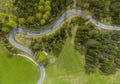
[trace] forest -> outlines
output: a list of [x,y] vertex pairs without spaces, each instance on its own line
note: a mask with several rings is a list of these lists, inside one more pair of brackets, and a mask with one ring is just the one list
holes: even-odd
[[77,6],[81,8],[83,10],[87,10],[91,12],[93,17],[97,20],[106,24],[119,25],[120,25],[120,1],[118,0],[77,0],[78,4],[77,2]]
[[[2,12],[0,12],[0,33],[3,34],[1,33],[7,34],[14,28],[20,27],[35,30],[39,28],[40,30],[44,25],[48,25],[48,26],[54,22],[55,18],[59,17],[62,13],[63,10],[67,9],[67,5],[68,6],[73,3],[73,0],[16,0],[12,3],[8,4],[4,10],[2,8]],[[10,11],[7,11],[8,10]]]
[[66,9],[67,6],[72,3],[72,0],[33,0],[35,1],[27,0],[16,0],[14,4],[14,5],[17,9],[16,10],[16,15],[18,19],[19,26],[27,28],[41,28],[39,27],[43,26],[47,24],[51,24],[49,23],[55,19],[53,18],[56,18],[60,14],[62,10]]
[[112,31],[101,29],[96,28],[94,25],[88,22],[89,23],[85,24],[86,22],[85,20],[79,19],[82,21],[78,21],[81,23],[79,23],[79,27],[77,31],[74,45],[76,50],[78,50],[80,53],[81,49],[82,49],[80,44],[83,44],[81,45],[85,46],[85,67],[86,73],[101,72],[99,73],[107,75],[115,73],[120,67],[120,35],[119,31]]

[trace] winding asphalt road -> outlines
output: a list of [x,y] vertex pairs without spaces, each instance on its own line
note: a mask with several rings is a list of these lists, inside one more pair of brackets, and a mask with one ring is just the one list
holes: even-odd
[[[81,10],[73,9],[71,10],[69,10],[64,13],[57,21],[50,26],[45,29],[38,31],[31,31],[20,28],[16,28],[11,31],[9,35],[9,42],[15,47],[29,54],[32,58],[33,60],[35,56],[33,55],[35,55],[32,51],[27,48],[26,48],[23,46],[15,42],[14,38],[15,34],[19,32],[24,34],[36,36],[34,35],[40,35],[45,34],[55,29],[55,27],[56,29],[58,25],[68,17],[72,15],[79,15],[83,12]],[[99,28],[101,28],[111,30],[120,30],[120,27],[114,26],[112,26],[106,25],[96,21],[96,20],[89,15],[85,17],[90,20],[91,24],[92,23]],[[45,77],[45,71],[44,66],[40,63],[36,65],[39,66],[41,71],[41,76],[37,83],[38,84],[42,84],[43,81]],[[28,57],[27,57],[28,59],[30,58]]]

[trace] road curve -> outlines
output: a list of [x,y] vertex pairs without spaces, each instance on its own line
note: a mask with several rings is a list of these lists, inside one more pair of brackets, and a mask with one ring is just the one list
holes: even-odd
[[[79,15],[83,12],[81,10],[75,9],[71,9],[73,10],[69,10],[64,13],[59,19],[50,26],[45,29],[38,31],[31,31],[20,28],[16,28],[12,30],[9,34],[9,41],[11,44],[13,46],[27,53],[31,56],[32,56],[33,60],[34,58],[34,53],[30,50],[27,48],[26,48],[23,46],[15,42],[14,38],[15,34],[19,32],[24,34],[31,35],[35,35],[33,36],[38,35],[40,35],[45,34],[55,29],[55,27],[56,29],[58,25],[68,17],[72,15]],[[99,28],[101,28],[111,30],[120,30],[120,27],[114,26],[112,26],[106,25],[96,21],[93,17],[92,19],[92,16],[89,15],[85,17],[90,20],[91,24],[92,23]],[[38,64],[41,70],[41,76],[40,80],[38,80],[37,84],[42,84],[43,81],[45,77],[45,71],[44,66],[40,63]]]
[[[40,79],[38,80],[37,84],[42,84],[43,81],[44,81],[44,77],[45,77],[45,70],[44,70],[44,67],[42,63],[37,63],[35,60],[28,56],[23,54],[13,54],[19,56],[27,58],[29,60],[33,63],[40,68],[41,73],[40,74],[41,74]],[[42,73],[42,74],[41,73]]]

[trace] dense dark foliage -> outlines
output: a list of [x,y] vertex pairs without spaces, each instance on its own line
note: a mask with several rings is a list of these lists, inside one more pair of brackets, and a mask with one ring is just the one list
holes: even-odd
[[113,25],[120,25],[120,0],[78,0],[78,1],[77,5],[80,6],[84,11],[86,9],[93,13],[94,18],[95,18],[100,21],[105,20],[108,22],[109,22]]
[[40,25],[44,25],[49,22],[50,15],[51,13],[50,14],[51,8],[51,4],[50,0],[16,0],[14,4],[16,8],[16,15],[18,19],[19,26],[23,26],[28,28],[33,27],[39,27]]
[[71,4],[73,0],[15,0],[14,6],[16,7],[16,16],[18,17],[18,21],[19,25],[20,26],[28,28],[39,28],[44,25],[47,24],[48,24],[52,21],[58,16],[62,13],[60,12],[68,7],[67,6]]
[[60,15],[58,14],[62,12],[61,11],[67,8],[67,6],[73,3],[73,0],[51,0],[52,4],[51,6],[52,8],[52,12],[51,10],[53,17],[56,17],[58,15]]
[[86,22],[82,20],[81,22],[80,20],[80,24],[76,34],[75,44],[75,48],[79,51],[81,51],[81,46],[78,44],[80,44],[84,45],[86,49],[85,62],[85,69],[87,73],[96,72],[98,71],[104,74],[109,74],[116,73],[114,72],[118,69],[116,68],[120,68],[120,46],[119,48],[120,44],[120,35],[119,31],[115,31],[101,30],[95,28],[92,24],[88,23],[87,25],[85,24]]

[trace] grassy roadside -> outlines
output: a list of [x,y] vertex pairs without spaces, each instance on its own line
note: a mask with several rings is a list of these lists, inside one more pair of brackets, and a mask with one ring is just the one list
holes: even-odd
[[83,70],[84,64],[84,56],[82,56],[77,52],[74,50],[73,45],[71,41],[71,38],[68,38],[65,45],[63,49],[59,55],[58,58],[55,63],[51,64],[49,64],[46,68],[46,72],[47,76],[46,74],[46,80],[45,78],[44,84],[73,84],[72,81],[76,82],[74,81],[78,82],[78,83],[75,84],[79,84],[79,83],[79,79],[76,77],[80,76],[78,75],[79,73],[83,74],[84,72],[84,68]]
[[12,84],[36,84],[36,83],[39,78],[39,68],[33,64],[29,61],[22,57],[18,57],[10,56],[7,55],[5,51],[4,53],[2,46],[0,44],[0,84],[9,84],[7,83]]
[[90,75],[86,74],[85,75],[84,68],[84,56],[81,55],[77,52],[74,49],[73,45],[71,41],[72,40],[71,38],[67,38],[66,43],[64,47],[55,62],[50,64],[46,67],[46,77],[43,84],[119,84],[120,82],[120,71],[119,71],[115,74],[110,75],[106,76],[98,74],[99,73],[89,74]]

